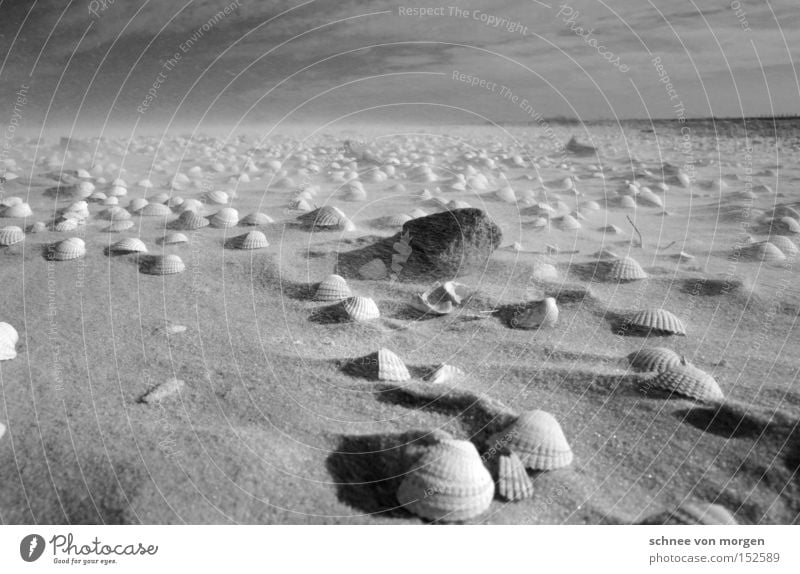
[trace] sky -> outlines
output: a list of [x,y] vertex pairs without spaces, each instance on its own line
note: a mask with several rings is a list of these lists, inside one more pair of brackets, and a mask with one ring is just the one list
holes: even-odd
[[41,127],[104,129],[109,126],[158,127],[308,123],[320,126],[359,122],[431,124],[503,122],[533,122],[560,116],[584,120],[641,118],[732,117],[800,112],[800,83],[795,59],[800,55],[800,4],[795,0],[578,0],[570,3],[528,0],[454,1],[447,3],[370,0],[1,0],[0,5],[0,88],[2,121],[35,130]]

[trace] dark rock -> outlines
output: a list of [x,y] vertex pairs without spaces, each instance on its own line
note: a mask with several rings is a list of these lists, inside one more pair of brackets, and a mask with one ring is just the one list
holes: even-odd
[[596,155],[597,151],[595,147],[589,145],[583,144],[578,143],[574,135],[565,146],[567,151],[579,157],[587,157]]
[[403,227],[402,237],[407,237],[411,251],[406,263],[415,273],[448,279],[483,269],[492,253],[501,243],[502,233],[498,226],[481,210],[473,208],[467,208],[438,213],[406,222]]

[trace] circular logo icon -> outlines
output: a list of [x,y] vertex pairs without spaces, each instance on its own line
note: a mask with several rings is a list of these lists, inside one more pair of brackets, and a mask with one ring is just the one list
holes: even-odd
[[20,554],[23,560],[27,562],[33,562],[40,558],[45,549],[45,541],[43,537],[37,534],[29,534],[23,538],[20,544]]

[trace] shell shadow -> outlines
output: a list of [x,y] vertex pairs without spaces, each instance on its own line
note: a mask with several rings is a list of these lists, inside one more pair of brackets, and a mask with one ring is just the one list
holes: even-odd
[[312,283],[305,283],[292,281],[282,277],[280,285],[283,294],[293,299],[300,300],[309,301],[313,300],[320,282]]
[[685,280],[681,286],[680,292],[692,295],[711,296],[719,296],[738,291],[742,288],[743,284],[741,280],[735,279],[717,279],[696,278]]
[[337,303],[325,306],[314,310],[309,317],[310,322],[318,324],[334,324],[351,322],[346,312],[340,303]]
[[393,244],[399,239],[399,234],[391,237],[392,238],[374,237],[375,243],[350,251],[342,253],[337,253],[335,272],[345,278],[363,279],[358,271],[365,265],[373,260],[377,259],[383,262],[387,269],[391,268],[392,263],[391,259],[394,252]]
[[376,392],[377,400],[416,410],[428,411],[457,419],[467,436],[480,450],[484,450],[489,441],[490,436],[508,426],[519,415],[498,401],[455,388],[430,385],[423,383],[410,383],[402,387],[392,386],[384,386]]
[[582,263],[573,263],[568,266],[567,271],[568,274],[575,277],[580,280],[587,281],[601,282],[606,281],[611,268],[611,263],[607,261],[598,260]]
[[384,516],[398,518],[409,518],[413,516],[397,502],[396,493],[405,475],[427,448],[441,439],[441,432],[416,430],[397,434],[347,435],[341,437],[334,451],[326,458],[326,467],[336,484],[337,497],[339,501],[367,514],[380,514]]

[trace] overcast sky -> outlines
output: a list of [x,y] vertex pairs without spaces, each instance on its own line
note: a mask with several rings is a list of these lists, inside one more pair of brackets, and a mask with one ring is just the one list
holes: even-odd
[[[344,0],[288,1],[248,0],[95,0],[3,0],[0,4],[1,87],[7,123],[16,110],[26,128],[53,125],[168,125],[227,123],[249,125],[276,121],[325,123],[344,116],[353,121],[423,122],[527,121],[532,115],[607,118],[675,117],[683,106],[687,116],[736,116],[800,112],[800,86],[794,61],[800,54],[800,5],[797,0],[746,1],[710,0],[577,0],[568,5],[528,0],[435,3]],[[400,14],[414,7],[438,8],[437,14],[421,17]],[[453,76],[455,71],[486,81],[473,87]],[[178,53],[182,57],[172,66],[167,59]],[[660,70],[652,62],[658,56],[664,65]],[[665,73],[672,86],[658,82]],[[449,7],[464,8],[463,18]],[[24,103],[14,94],[23,89]]]

